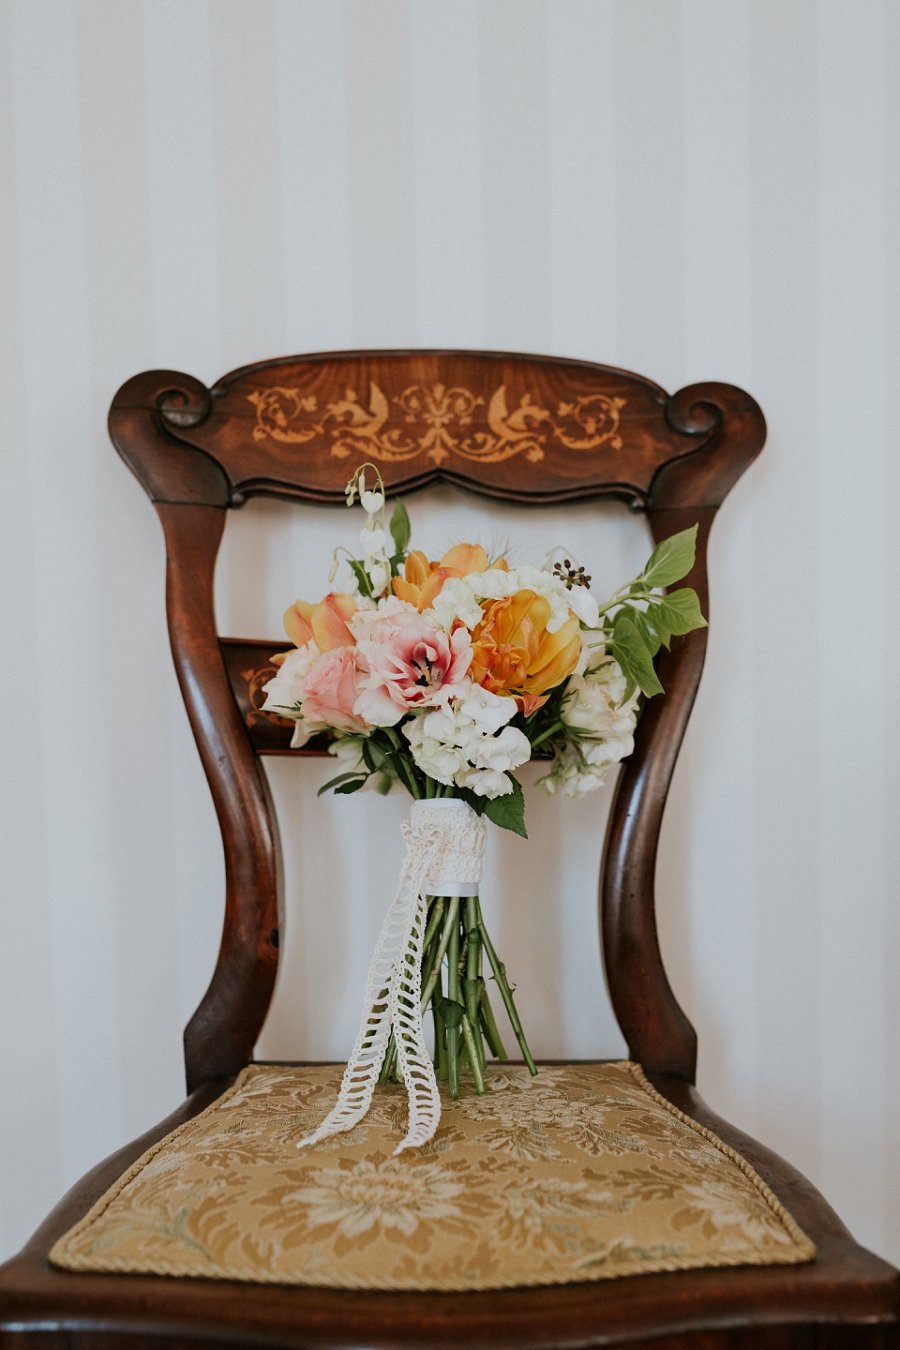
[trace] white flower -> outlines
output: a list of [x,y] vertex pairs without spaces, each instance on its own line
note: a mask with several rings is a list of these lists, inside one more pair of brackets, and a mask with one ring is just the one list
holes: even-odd
[[478,795],[491,799],[501,796],[506,795],[513,790],[513,783],[507,774],[490,769],[479,769],[474,768],[462,770],[457,776],[456,781],[458,786],[466,788]]
[[388,562],[372,562],[366,561],[366,570],[372,586],[373,591],[377,596],[386,589],[390,573]]
[[624,704],[620,703],[626,688],[626,679],[617,662],[609,656],[594,659],[590,674],[575,674],[570,679],[561,717],[570,727],[584,732],[575,743],[570,742],[558,753],[552,769],[542,781],[545,790],[552,795],[559,792],[576,798],[600,787],[609,768],[633,752],[633,729],[636,723],[638,695],[636,690]]
[[373,625],[381,626],[383,621],[389,618],[399,620],[418,613],[415,606],[391,594],[376,602],[362,597],[357,601],[359,607],[346,622],[357,643],[371,639]]
[[340,738],[328,744],[328,752],[338,760],[340,772],[364,774],[368,776],[363,790],[373,790],[385,796],[394,785],[394,780],[387,774],[370,772],[363,755],[364,736],[349,736]]
[[588,663],[589,674],[573,674],[569,682],[561,714],[563,720],[570,726],[585,729],[594,737],[612,738],[630,737],[635,725],[638,695],[636,690],[625,704],[621,704],[627,685],[626,679],[618,663],[611,656],[595,656]]
[[457,619],[472,631],[482,617],[481,607],[470,584],[470,577],[450,577],[446,579],[439,593],[435,598],[431,613],[436,623],[449,632]]
[[434,719],[440,717],[439,713],[431,713],[416,717],[402,727],[403,733],[409,741],[414,762],[426,775],[443,784],[453,787],[456,775],[464,770],[467,764],[466,753],[459,745],[454,745],[440,735],[434,735],[429,732],[446,730],[442,726],[436,725]]
[[495,797],[512,791],[514,785],[505,772],[518,767],[530,758],[531,746],[526,736],[519,730],[506,725],[517,710],[515,700],[496,695],[465,679],[460,696],[450,697],[444,705],[414,719],[402,727],[403,733],[409,741],[414,762],[425,774],[448,786],[466,787],[480,795]]
[[365,476],[362,476],[360,482],[361,486],[360,495],[360,500],[363,507],[371,517],[383,509],[385,502],[384,494],[379,490],[366,490],[362,485]]
[[483,735],[470,743],[469,757],[473,765],[478,769],[502,772],[516,768],[527,762],[531,755],[531,746],[527,737],[521,730],[507,726],[497,735]]
[[354,737],[338,738],[329,744],[328,753],[334,756],[338,761],[341,772],[369,772],[362,754],[362,738]]
[[301,647],[295,647],[293,651],[287,652],[275,678],[263,685],[263,694],[267,696],[263,706],[264,713],[278,713],[285,717],[299,717],[295,706],[300,700],[300,685],[309,673],[309,668],[321,653],[313,640]]
[[596,627],[599,622],[599,606],[597,600],[585,587],[567,588],[561,578],[546,570],[527,565],[507,571],[495,568],[457,578],[448,578],[434,601],[433,608],[436,621],[448,630],[457,619],[471,629],[481,620],[481,602],[505,598],[521,590],[532,590],[547,600],[551,611],[547,626],[548,632],[554,633],[564,626],[572,612],[586,627]]
[[491,735],[509,722],[518,710],[514,698],[500,696],[489,691],[471,681],[466,681],[463,687],[463,692],[456,705],[458,716],[471,721],[473,731],[485,735]]
[[297,720],[291,742],[292,748],[301,748],[316,730],[322,730],[320,726],[313,727],[303,721],[302,714],[297,707],[300,699],[300,687],[310,668],[320,654],[317,644],[311,640],[303,646],[287,652],[274,678],[264,686],[263,692],[267,695],[261,709]]
[[599,602],[587,588],[582,586],[572,586],[567,592],[569,606],[586,628],[596,629],[600,622],[599,607]]
[[365,528],[359,533],[365,556],[379,558],[383,557],[386,538],[385,531],[379,527],[374,528]]

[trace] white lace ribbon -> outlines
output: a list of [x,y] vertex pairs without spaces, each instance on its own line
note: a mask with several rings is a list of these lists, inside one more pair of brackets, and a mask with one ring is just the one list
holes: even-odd
[[427,895],[466,896],[478,894],[486,835],[485,823],[462,799],[442,798],[414,802],[403,831],[407,847],[396,894],[386,916],[368,970],[363,1015],[355,1045],[344,1073],[337,1103],[319,1127],[297,1144],[301,1148],[352,1128],[367,1114],[392,1030],[395,1034],[398,1060],[409,1100],[409,1118],[406,1136],[393,1153],[420,1146],[433,1137],[440,1119],[440,1097],[434,1069],[424,1039],[421,1000],[421,960],[427,917]]

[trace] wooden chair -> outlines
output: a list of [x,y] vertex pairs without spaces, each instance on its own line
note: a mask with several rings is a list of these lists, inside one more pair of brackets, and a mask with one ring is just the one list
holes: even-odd
[[154,503],[164,528],[168,555],[167,608],[174,662],[223,833],[227,883],[223,941],[210,987],[184,1033],[189,1097],[169,1118],[101,1164],[71,1191],[19,1255],[0,1270],[0,1345],[6,1350],[34,1347],[342,1346],[703,1347],[887,1347],[899,1344],[900,1275],[858,1245],[813,1186],[781,1159],[711,1112],[694,1090],[696,1036],[668,983],[658,946],[654,913],[654,867],[664,803],[704,662],[705,633],[678,640],[659,662],[666,695],[649,703],[640,721],[635,752],[622,768],[609,822],[600,880],[600,912],[609,991],[631,1055],[666,1099],[715,1132],[751,1163],[817,1245],[817,1258],[808,1264],[657,1274],[553,1287],[459,1294],[373,1293],[57,1270],[47,1262],[48,1249],[150,1144],[212,1103],[250,1061],[274,988],[281,922],[278,839],[260,756],[287,752],[288,728],[256,714],[261,673],[282,642],[220,639],[213,618],[213,571],[227,513],[255,494],[338,503],[349,471],[364,459],[378,460],[392,495],[443,480],[488,498],[517,503],[560,503],[614,496],[645,514],[656,540],[699,522],[699,555],[690,581],[707,603],[706,539],[720,502],[764,444],[764,419],[752,398],[727,384],[696,384],[670,397],[651,381],[616,369],[574,361],[490,353],[428,351],[340,353],[265,362],[230,374],[210,390],[186,375],[158,370],[132,378],[117,394],[110,414],[111,439]]

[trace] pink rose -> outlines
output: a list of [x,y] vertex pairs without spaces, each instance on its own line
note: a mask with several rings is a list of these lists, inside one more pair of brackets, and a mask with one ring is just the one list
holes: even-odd
[[306,723],[321,723],[341,731],[358,731],[367,729],[361,717],[354,714],[354,707],[358,694],[355,649],[345,646],[337,646],[321,654],[313,663],[308,672],[297,687],[303,718]]
[[470,633],[462,626],[450,636],[422,615],[410,611],[401,615],[393,614],[382,623],[373,623],[368,638],[358,643],[359,692],[354,711],[372,726],[394,726],[406,714],[438,704],[451,696],[468,671],[472,656]]

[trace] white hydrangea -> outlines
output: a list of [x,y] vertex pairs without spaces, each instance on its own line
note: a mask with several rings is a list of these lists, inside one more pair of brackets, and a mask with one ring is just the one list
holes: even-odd
[[633,734],[637,716],[638,695],[636,690],[625,703],[621,703],[627,686],[625,677],[618,663],[612,657],[595,658],[587,673],[572,674],[560,716],[570,727],[584,733],[576,743],[569,743],[558,753],[552,770],[542,781],[546,791],[552,795],[559,792],[576,798],[600,787],[609,768],[631,754],[633,749]]
[[591,736],[612,739],[631,736],[636,720],[638,694],[635,690],[626,702],[622,703],[627,687],[626,677],[614,657],[594,655],[587,663],[587,672],[573,674],[569,681],[561,714],[562,719],[570,726],[586,729]]
[[464,693],[439,708],[414,718],[401,729],[409,741],[414,762],[426,775],[445,785],[467,788],[479,795],[491,798],[504,795],[514,788],[508,773],[530,759],[531,746],[524,732],[506,725],[516,712],[515,700],[496,695],[467,680]]

